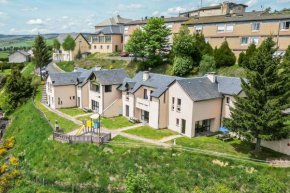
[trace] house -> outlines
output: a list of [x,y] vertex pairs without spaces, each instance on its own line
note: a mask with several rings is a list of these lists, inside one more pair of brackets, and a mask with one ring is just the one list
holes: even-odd
[[127,23],[133,21],[130,19],[123,18],[119,15],[116,16],[108,19],[102,22],[95,26],[95,33],[91,34],[91,43],[92,41],[91,52],[94,53],[98,52],[101,53],[110,53],[122,51],[123,47],[123,41],[124,25]]
[[31,58],[30,54],[24,51],[20,50],[13,53],[14,54],[9,55],[9,63],[18,63],[29,62]]
[[[90,70],[79,68],[75,68],[74,72],[60,73],[51,73],[48,77],[46,85],[47,101],[48,106],[54,109],[63,108],[79,107],[83,109],[86,108],[92,109],[92,110],[101,114],[110,106],[111,108],[115,108],[114,103],[121,99],[121,92],[117,89],[122,83],[124,79],[128,77],[128,75],[123,69],[117,70],[103,70],[100,66],[96,66]],[[114,111],[112,112],[108,112],[108,116],[118,116],[118,113],[115,115],[116,111],[111,109],[107,111]]]
[[241,86],[241,82],[240,78],[217,76],[213,73],[208,73],[206,76],[197,78],[192,78],[177,80],[169,87],[169,121],[168,128],[172,130],[183,134],[189,137],[193,137],[197,136],[201,133],[208,132],[216,132],[223,124],[223,118],[230,118],[230,107],[234,105],[234,100],[233,95],[239,95],[243,97],[245,96]]
[[149,125],[150,127],[158,129],[162,128],[166,128],[168,125],[169,92],[168,91],[169,85],[176,80],[180,80],[182,78],[146,72],[139,72],[134,78],[130,79],[129,78],[125,79],[122,85],[118,89],[122,91],[123,107],[123,115],[129,118],[133,117],[139,119],[144,123]]
[[32,58],[34,57],[34,54],[32,49],[28,49],[30,50],[26,52],[29,53]]
[[60,43],[62,45],[66,37],[69,35],[75,40],[76,45],[75,49],[71,52],[69,51],[65,51],[62,47],[61,45],[60,49],[61,50],[54,50],[53,56],[53,60],[56,61],[69,61],[74,60],[79,50],[80,50],[83,56],[87,56],[87,54],[85,53],[89,52],[90,48],[90,45],[84,36],[80,33],[61,33],[63,34],[59,34],[57,38]]

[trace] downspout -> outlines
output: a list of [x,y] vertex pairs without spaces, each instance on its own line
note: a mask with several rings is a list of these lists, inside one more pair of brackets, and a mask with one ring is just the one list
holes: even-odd
[[279,42],[280,32],[281,24],[281,20],[279,20],[278,32],[277,39],[277,46]]
[[158,125],[157,129],[159,129],[160,117],[160,98],[158,98],[159,103],[158,106]]
[[220,128],[222,125],[222,119],[223,115],[222,117],[223,113],[223,108],[224,98],[222,98],[221,103],[221,107],[220,120]]
[[102,85],[102,113],[104,110],[104,90]]
[[134,98],[133,105],[133,117],[137,117],[135,115],[135,93],[133,93]]

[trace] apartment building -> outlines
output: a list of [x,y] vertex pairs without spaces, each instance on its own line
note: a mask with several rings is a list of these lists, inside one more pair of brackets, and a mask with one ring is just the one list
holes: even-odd
[[75,49],[71,52],[69,51],[65,51],[62,47],[61,45],[60,49],[61,50],[55,50],[53,54],[53,60],[58,61],[70,61],[74,60],[79,50],[81,51],[83,57],[85,57],[90,50],[90,45],[89,43],[83,35],[84,34],[78,33],[61,33],[63,34],[59,34],[57,38],[60,43],[62,45],[66,37],[69,35],[75,40],[76,45]]
[[134,117],[140,120],[144,123],[149,125],[150,127],[158,129],[163,128],[167,128],[169,119],[168,114],[169,94],[167,91],[170,84],[176,80],[183,79],[178,77],[169,76],[146,72],[139,72],[135,77],[131,79],[127,78],[119,88],[120,91],[122,91],[123,107],[123,116],[126,116],[128,118]]
[[130,19],[122,18],[122,17],[118,15],[116,16],[108,19],[102,22],[95,26],[96,33],[91,34],[91,41],[92,43],[91,48],[91,52],[94,53],[98,52],[99,53],[110,53],[122,51],[123,47],[123,41],[124,25],[127,23],[133,21]]
[[[143,30],[142,26],[147,24],[150,18],[146,17],[144,19],[133,21],[128,23],[124,25],[124,38],[123,36],[124,41],[124,45],[123,49],[125,49],[125,45],[126,45],[131,35],[135,29],[139,29]],[[173,35],[178,33],[181,26],[183,22],[188,21],[188,18],[184,17],[176,17],[166,18],[162,16],[162,18],[164,18],[166,26],[171,29],[172,34],[168,37],[170,45],[171,44],[173,43]]]

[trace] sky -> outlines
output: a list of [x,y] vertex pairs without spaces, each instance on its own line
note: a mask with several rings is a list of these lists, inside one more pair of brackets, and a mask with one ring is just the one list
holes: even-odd
[[[0,0],[0,34],[38,34],[74,32],[85,32],[89,33],[94,32],[94,26],[99,23],[108,18],[118,15],[125,18],[129,18],[136,20],[146,16],[162,16],[171,17],[178,16],[178,12],[182,12],[197,9],[201,6],[201,0],[115,0],[107,0],[103,1],[99,0]],[[280,10],[286,7],[290,8],[290,0],[233,0],[230,2],[241,3],[248,5],[247,11],[257,10],[258,11],[262,10],[261,6],[265,7],[271,7],[273,11],[274,9]],[[223,2],[225,0],[203,0],[202,6],[206,6],[215,5]]]

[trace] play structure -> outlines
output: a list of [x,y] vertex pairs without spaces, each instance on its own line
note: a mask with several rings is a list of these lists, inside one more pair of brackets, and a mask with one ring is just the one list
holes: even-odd
[[79,136],[82,134],[86,134],[88,133],[92,134],[101,135],[101,119],[99,115],[97,114],[93,114],[93,115],[89,117],[91,118],[89,120],[85,120],[83,121],[83,125],[81,127],[77,132],[76,135]]

